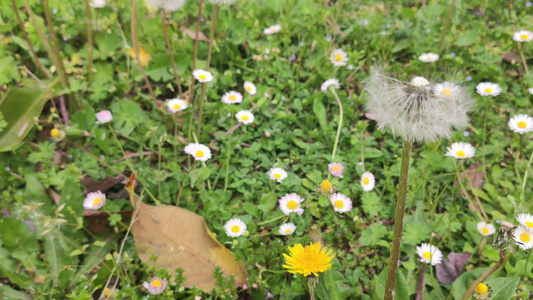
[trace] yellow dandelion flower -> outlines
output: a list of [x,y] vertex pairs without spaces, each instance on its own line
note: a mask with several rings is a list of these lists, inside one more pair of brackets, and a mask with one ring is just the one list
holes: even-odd
[[[139,48],[139,55],[141,64],[145,67],[148,66],[149,63],[152,59],[150,55],[144,48],[140,47]],[[130,57],[136,59],[136,54],[134,48],[130,48],[129,53]]]
[[310,244],[304,247],[301,243],[297,244],[292,247],[289,246],[289,255],[283,253],[285,260],[284,268],[288,269],[288,272],[295,274],[298,273],[304,276],[313,275],[317,276],[321,273],[331,269],[332,265],[332,260],[335,256],[331,249],[328,250],[326,247],[322,248],[320,242]]
[[321,184],[320,185],[320,190],[324,193],[331,193],[333,189],[333,187],[330,181],[328,180],[323,180]]

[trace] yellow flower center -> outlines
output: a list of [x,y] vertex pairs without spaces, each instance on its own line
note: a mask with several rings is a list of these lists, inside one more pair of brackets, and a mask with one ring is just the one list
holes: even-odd
[[335,57],[335,60],[338,62],[342,61],[343,57],[341,54],[337,54]]
[[365,177],[363,180],[364,185],[368,185],[370,181],[368,177]]
[[287,208],[291,210],[293,210],[297,208],[298,207],[298,203],[296,201],[292,200],[290,200],[287,204]]
[[290,229],[286,229],[285,232],[286,233],[291,233],[291,230]]
[[202,158],[204,155],[203,151],[199,150],[196,152],[196,156]]
[[160,287],[162,285],[161,281],[160,281],[156,279],[154,281],[153,279],[152,286],[155,287]]
[[462,157],[466,156],[465,155],[465,152],[461,150],[460,149],[457,153],[457,156]]
[[483,295],[487,293],[488,291],[488,286],[486,284],[482,283],[481,283],[479,284],[478,284],[475,290],[475,292],[479,295]]
[[486,88],[485,91],[487,93],[492,93],[492,89],[490,88]]
[[520,37],[521,40],[526,40],[530,37],[526,34],[522,34]]
[[180,105],[178,104],[176,104],[172,107],[176,110],[179,110],[180,109]]
[[251,91],[252,89],[250,86],[246,86],[246,90]]
[[93,205],[95,206],[99,204],[99,203],[103,201],[99,198],[97,198],[93,200]]
[[207,79],[206,75],[201,74],[200,76],[199,74],[199,78],[202,80],[206,80]]
[[230,95],[228,98],[228,100],[233,101],[237,100],[236,99],[236,96],[234,95]]
[[231,231],[234,233],[238,233],[240,230],[239,226],[238,225],[234,225],[231,227]]
[[423,258],[424,257],[431,261],[431,253],[430,252],[426,252],[423,254]]
[[428,55],[427,57],[426,55],[426,60],[431,60],[432,58],[432,56]]
[[274,176],[276,179],[280,179],[281,177],[281,175],[279,174],[274,174]]
[[519,128],[523,128],[522,129],[526,127],[527,124],[525,123],[527,122],[521,121],[520,122],[519,121],[517,125]]
[[271,32],[275,32],[276,30],[276,28],[275,27],[271,27],[270,30]]
[[106,288],[104,291],[104,295],[107,297],[111,295],[111,289],[110,288]]
[[447,88],[443,90],[442,93],[443,94],[447,96],[450,96],[452,93],[450,89]]
[[332,170],[337,171],[339,171],[339,167],[338,166],[334,166],[333,168],[332,166]]
[[527,225],[525,226],[532,228],[533,227],[533,223],[529,221],[528,221],[524,223]]
[[486,228],[482,228],[481,230],[483,235],[487,235],[489,232],[490,231]]
[[59,137],[59,130],[57,128],[53,128],[55,129],[52,129],[50,133],[52,137],[57,138]]
[[344,202],[342,200],[339,200],[335,201],[334,205],[335,207],[340,209],[344,208]]
[[242,120],[245,121],[247,121],[249,119],[248,116],[244,115],[243,117],[242,115]]
[[523,242],[528,243],[531,239],[530,235],[528,233],[524,233],[520,235],[520,238]]
[[326,180],[325,180],[321,183],[320,187],[322,192],[330,192],[332,189],[332,185],[330,181]]

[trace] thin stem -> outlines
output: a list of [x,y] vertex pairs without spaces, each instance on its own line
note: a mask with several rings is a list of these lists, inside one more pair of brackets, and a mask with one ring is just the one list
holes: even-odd
[[533,152],[532,152],[529,159],[524,175],[523,181],[522,183],[522,187],[520,199],[521,199],[521,203],[524,203],[525,199],[525,189],[528,176],[528,172],[533,160]]
[[[518,48],[521,56],[522,64],[523,67],[526,71],[526,73],[529,73],[528,65],[527,65],[522,49],[521,44],[522,43],[517,41]],[[516,31],[514,23],[512,24],[513,32],[517,32]],[[512,7],[511,8],[512,10]]]
[[339,122],[336,136],[331,160],[333,163],[335,156],[336,152],[341,131],[342,127],[343,119],[343,107],[341,102],[334,88],[335,87],[330,87],[330,91],[332,91],[333,95],[334,95],[340,110],[339,115]]
[[288,216],[282,215],[281,215],[277,217],[272,219],[257,223],[256,225],[258,226],[262,226],[278,220],[284,218],[285,216],[287,220]]
[[481,239],[479,246],[478,257],[479,255],[479,260],[478,265],[481,266],[482,264],[482,256],[484,244],[486,243],[486,239],[485,241],[484,236],[482,236]]
[[48,79],[52,78],[51,77],[51,76],[47,69],[43,66],[39,60],[35,50],[26,30],[25,29],[24,23],[21,18],[19,12],[18,8],[14,0],[11,0],[15,13],[19,26],[28,45],[31,53],[37,66],[40,70],[43,75],[44,76]]
[[179,95],[180,99],[183,99],[183,94],[179,76],[177,70],[173,53],[168,33],[168,23],[165,9],[162,9],[162,16],[164,27],[164,31],[166,42],[167,48],[171,61],[171,63],[175,77]]
[[364,132],[362,132],[361,135],[361,148],[360,146],[361,157],[362,169],[364,173],[365,171],[365,165],[364,148]]
[[529,251],[525,266],[524,273],[525,279],[528,280],[529,276],[528,269],[528,265],[531,255],[531,254],[533,251]]
[[86,87],[90,87],[92,82],[92,78],[93,50],[93,38],[92,27],[91,8],[89,4],[89,0],[85,0],[86,20],[87,24],[87,28],[88,50],[88,63],[87,67],[88,77],[88,86]]
[[[196,33],[194,41],[193,59],[192,70],[193,72],[196,68],[196,65],[198,45],[198,39],[200,23],[201,16],[203,3],[203,0],[200,0],[199,5],[198,13],[196,23]],[[189,89],[189,103],[192,103],[192,101],[194,93],[194,83],[195,83],[193,74],[192,76],[191,74],[191,83]]]
[[389,261],[384,300],[393,300],[394,296],[394,289],[398,262],[400,253],[401,239],[403,228],[403,220],[405,212],[405,208],[407,192],[409,163],[411,147],[411,141],[404,140],[403,146],[399,185],[398,190],[398,196],[396,208],[396,213],[393,237],[392,242],[392,247]]
[[[475,200],[476,200],[477,204],[478,205],[483,216],[485,221],[489,221],[489,219],[478,196],[474,192],[474,188],[468,176],[466,176],[466,172],[464,168],[462,161],[460,164],[461,166],[462,174],[465,174],[465,177],[469,185]],[[466,195],[466,191],[465,189],[465,193]]]
[[437,286],[434,279],[433,269],[430,265],[429,269],[430,267],[430,271],[432,282],[432,284],[438,299],[441,300],[439,293],[437,289]]
[[[197,143],[198,145],[199,142],[196,135],[193,132],[193,136],[195,143]],[[208,186],[208,189],[211,191],[212,188],[211,185],[209,178],[207,182]],[[203,167],[207,168],[207,166],[205,162],[206,161],[201,161],[201,162],[203,166]]]
[[58,42],[57,37],[53,28],[53,24],[51,18],[48,0],[44,0],[44,8],[46,21],[50,37],[51,37],[53,47],[54,47],[55,54],[57,57],[57,64],[58,62],[57,68],[60,76],[64,77],[64,84],[68,87],[70,87],[68,77],[66,73],[65,67],[63,63],[61,52]]
[[441,36],[438,47],[439,54],[442,48],[443,42],[448,29],[455,5],[456,0],[453,0],[448,13],[444,29]]
[[202,86],[202,90],[200,95],[199,104],[198,114],[197,127],[197,134],[199,137],[201,132],[202,118],[204,97],[205,97],[207,83],[203,83]]
[[129,178],[121,172],[116,169],[105,162],[90,152],[84,148],[67,139],[65,139],[66,142],[81,150],[100,163],[117,174],[122,176],[125,178]]
[[[456,172],[457,179],[460,185],[460,191],[461,189],[463,190],[465,195],[466,195],[467,201],[471,204],[474,209],[475,207],[475,206],[472,202],[472,200],[469,195],[465,186],[464,186],[459,174],[459,170],[456,163],[455,159],[453,160]],[[482,217],[480,211],[476,210],[476,212],[480,218],[481,219],[483,219],[483,215]]]
[[419,271],[419,275],[417,287],[417,291],[415,300],[421,300],[423,288],[423,280],[424,266],[426,265],[422,265],[422,266]]
[[500,249],[500,260],[492,267],[488,270],[476,280],[473,282],[465,293],[462,298],[462,300],[468,300],[470,296],[478,285],[481,283],[504,264],[506,260],[506,250],[504,249]]
[[487,134],[487,130],[486,126],[487,124],[488,104],[488,100],[485,100],[484,118],[483,129],[482,148],[482,162],[483,166],[484,178],[487,178],[486,170],[485,157],[485,143]]
[[[228,184],[229,168],[229,164],[231,153],[231,140],[233,132],[232,130],[228,138],[226,162],[226,174],[225,178],[224,193],[227,189]],[[234,127],[233,126],[233,115],[232,113],[230,124],[230,128]]]
[[108,122],[108,127],[112,134],[121,151],[123,156],[125,159],[127,164],[130,169],[131,172],[134,172],[134,169],[122,146],[112,126]]
[[520,141],[519,139],[520,145],[520,152],[517,158],[517,160],[519,159],[520,155],[524,156],[523,140],[523,134],[520,134]]

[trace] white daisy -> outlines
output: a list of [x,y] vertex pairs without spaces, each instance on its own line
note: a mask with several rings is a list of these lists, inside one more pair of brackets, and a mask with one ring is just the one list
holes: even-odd
[[533,95],[533,86],[532,88],[528,88],[528,92]]
[[531,230],[533,230],[533,216],[529,214],[519,214],[516,218],[516,219],[519,224],[524,226],[530,229]]
[[421,246],[417,246],[416,249],[417,249],[417,253],[420,257],[420,261],[424,263],[431,263],[432,265],[436,265],[441,263],[443,258],[442,252],[436,247],[432,245],[426,243],[422,243]]
[[96,118],[97,119],[96,124],[102,124],[110,122],[113,120],[113,116],[111,112],[112,111],[106,110],[102,111],[101,111],[95,114]]
[[330,60],[334,65],[335,66],[344,66],[346,65],[348,60],[348,56],[346,52],[345,52],[341,49],[335,49],[331,52],[330,56]]
[[257,89],[254,83],[247,81],[245,82],[244,83],[244,88],[247,93],[251,95],[255,95],[257,93]]
[[522,134],[525,133],[533,131],[533,118],[527,115],[521,114],[513,117],[509,120],[508,125],[510,129],[516,133]]
[[170,11],[175,11],[180,8],[185,4],[185,0],[147,0],[147,2],[160,8],[163,9]]
[[434,89],[437,94],[446,97],[451,97],[453,96],[460,91],[460,87],[456,84],[449,82],[444,82],[435,85],[435,89]]
[[241,94],[238,92],[234,91],[230,91],[230,92],[225,93],[222,98],[222,102],[228,104],[232,104],[241,103],[243,98],[242,94]]
[[175,113],[183,110],[187,108],[188,106],[187,102],[183,100],[176,98],[177,99],[172,99],[168,101],[167,102],[168,110],[173,113]]
[[340,88],[340,84],[338,80],[334,78],[333,78],[325,81],[321,86],[321,91],[325,93],[327,93],[329,89],[330,86],[332,86],[336,89],[338,89]]
[[147,281],[143,282],[143,286],[150,294],[155,295],[161,294],[165,289],[167,285],[167,279],[162,279],[158,277],[153,277],[150,283],[146,282]]
[[94,192],[87,194],[83,204],[84,208],[88,210],[97,210],[104,206],[104,205],[106,201],[106,195],[100,191],[99,190],[96,192]]
[[204,162],[211,158],[212,154],[211,155],[211,150],[206,146],[202,144],[194,143],[189,143],[184,149],[185,153],[186,153],[193,156],[196,160],[204,161]]
[[237,117],[238,121],[246,125],[250,124],[254,122],[254,116],[252,112],[247,110],[241,110],[243,111],[239,111],[236,115],[236,119]]
[[236,218],[231,218],[224,226],[224,227],[228,236],[233,237],[238,237],[243,235],[247,228],[246,224],[240,219]]
[[328,164],[328,170],[333,176],[343,178],[343,175],[342,175],[344,168],[342,164],[342,163],[335,162],[333,163]]
[[513,36],[513,40],[519,42],[530,42],[533,38],[533,32],[532,32],[528,30],[521,30],[519,31],[514,33]]
[[501,88],[498,84],[489,82],[481,82],[483,83],[479,83],[476,87],[476,90],[480,95],[485,96],[497,96],[502,92]]
[[279,204],[281,209],[285,215],[290,215],[290,213],[295,212],[299,215],[302,215],[304,211],[302,207],[301,209],[301,203],[305,200],[299,196],[299,195],[295,193],[290,193],[292,194],[287,194],[281,198],[279,200]]
[[335,193],[330,196],[330,202],[333,206],[335,211],[340,213],[349,212],[352,208],[352,202],[350,198],[340,193]]
[[282,225],[281,225],[279,229],[279,233],[282,235],[290,235],[294,233],[294,232],[297,228],[297,226],[292,223],[287,223]]
[[268,35],[272,34],[277,33],[281,30],[281,25],[276,24],[264,29],[264,34]]
[[268,174],[271,180],[276,180],[280,183],[281,183],[283,179],[287,178],[288,175],[286,171],[280,168],[273,168],[269,170]]
[[235,0],[208,0],[211,2],[217,4],[231,4],[235,2]]
[[420,55],[418,59],[423,62],[427,63],[431,63],[436,61],[439,59],[439,55],[435,53],[429,52],[430,53],[425,53],[421,55]]
[[471,158],[475,156],[475,148],[471,145],[469,143],[461,142],[456,142],[451,145],[451,147],[447,147],[447,151],[448,150],[445,154],[445,156],[453,157],[457,159],[462,159]]
[[203,70],[198,69],[193,71],[193,75],[198,81],[203,83],[207,82],[211,82],[213,80],[213,76],[210,72]]
[[361,181],[361,185],[364,191],[367,192],[372,191],[375,185],[375,179],[374,175],[370,172],[365,172],[362,174]]
[[533,232],[528,228],[522,225],[519,225],[515,230],[513,234],[513,240],[518,244],[521,249],[526,250],[527,250],[533,247]]
[[92,0],[90,4],[89,5],[94,8],[101,8],[105,7],[106,3],[106,0]]
[[484,236],[488,236],[494,234],[495,232],[495,228],[493,224],[484,222],[482,221],[477,224],[477,228],[479,233]]

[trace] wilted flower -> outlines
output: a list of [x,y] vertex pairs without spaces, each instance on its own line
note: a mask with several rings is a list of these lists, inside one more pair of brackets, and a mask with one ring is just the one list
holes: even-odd
[[321,184],[320,185],[320,189],[322,193],[331,193],[333,190],[333,186],[329,180],[323,180]]
[[331,269],[333,259],[335,255],[331,249],[321,248],[321,242],[316,243],[305,246],[301,244],[297,244],[292,247],[289,246],[289,255],[283,253],[285,260],[284,268],[288,269],[288,272],[295,274],[301,274],[306,277],[312,274],[315,276],[319,276],[319,274],[328,270]]
[[244,83],[244,87],[245,91],[251,95],[255,95],[257,93],[257,89],[254,83],[247,81],[245,82]]
[[269,170],[268,174],[270,178],[270,179],[278,181],[280,183],[281,183],[283,179],[287,178],[288,175],[286,171],[280,168],[273,168]]
[[495,228],[493,224],[484,222],[482,221],[477,224],[477,228],[479,233],[484,236],[488,236],[494,234],[495,232]]
[[513,234],[513,240],[518,244],[521,249],[526,250],[527,250],[533,247],[533,232],[528,228],[522,225],[519,225],[515,230]]
[[293,234],[297,227],[297,226],[292,223],[288,223],[281,225],[279,229],[279,233],[282,235],[289,235]]
[[199,69],[193,71],[193,75],[198,81],[203,83],[207,82],[211,82],[213,80],[213,76],[210,72],[203,70]]
[[335,211],[340,213],[349,212],[352,208],[352,202],[350,198],[341,193],[335,193],[330,196],[330,202],[333,206]]
[[521,114],[513,117],[509,120],[508,125],[510,129],[516,133],[522,134],[533,131],[533,118],[527,115]]
[[325,93],[327,93],[329,89],[330,86],[332,86],[336,89],[338,89],[340,88],[340,84],[338,80],[334,78],[333,78],[325,81],[321,86],[321,91]]
[[348,56],[346,52],[341,49],[334,49],[331,53],[330,57],[330,61],[336,66],[345,66],[348,60]]
[[106,201],[106,195],[100,191],[96,191],[98,192],[94,192],[87,194],[83,204],[84,208],[88,210],[97,210],[104,206]]
[[225,93],[222,98],[222,102],[228,104],[232,104],[241,103],[243,98],[242,94],[241,94],[238,92],[234,91],[230,91],[230,92]]
[[110,122],[113,120],[113,116],[111,112],[109,110],[105,110],[97,113],[96,114],[97,124],[102,124]]
[[439,55],[435,53],[429,52],[430,53],[425,53],[421,55],[420,55],[418,59],[423,62],[427,63],[431,63],[436,61],[439,59]]
[[451,145],[451,147],[447,147],[447,151],[445,154],[445,156],[453,157],[457,159],[462,159],[471,158],[475,156],[475,148],[471,145],[469,143],[461,142],[456,142]]
[[488,295],[489,287],[484,283],[479,283],[476,287],[474,291],[475,293],[475,297],[478,299],[486,299],[487,293]]
[[426,243],[422,243],[421,246],[417,246],[416,249],[417,249],[417,253],[420,257],[420,261],[424,263],[430,263],[433,265],[441,264],[443,256],[441,251],[436,247],[432,245]]
[[305,200],[298,195],[299,194],[293,193],[289,193],[291,194],[287,194],[278,200],[281,209],[285,215],[290,215],[290,213],[295,212],[299,215],[302,215],[304,211],[302,207],[301,209],[301,203]]
[[[367,112],[374,115],[380,128],[391,128],[394,134],[398,134],[408,141],[435,141],[442,137],[450,137],[452,129],[465,127],[468,123],[467,113],[474,106],[474,101],[464,87],[448,82],[438,86],[430,83],[424,77],[415,77],[409,82],[403,82],[384,75],[383,70],[379,67],[374,67],[366,84],[366,89],[370,95],[366,108]],[[450,91],[449,95],[443,92],[446,88]]]
[[[142,65],[142,66],[147,67],[152,58],[150,54],[143,48],[139,46],[139,50],[138,48],[139,54],[139,59]],[[129,53],[130,57],[136,59],[136,55],[135,50],[134,48],[130,48]]]
[[147,281],[143,282],[143,286],[150,294],[155,295],[161,294],[165,289],[167,285],[167,281],[166,279],[162,279],[158,277],[153,277],[150,283],[146,282]]
[[185,4],[185,0],[145,0],[149,3],[162,9],[164,9],[170,11],[174,11],[180,8]]
[[340,163],[335,162],[333,163],[328,164],[328,170],[333,176],[343,178],[343,175],[342,175],[344,168],[342,164]]
[[212,154],[211,155],[211,150],[206,146],[202,144],[194,143],[189,143],[184,149],[185,153],[186,153],[193,156],[196,160],[204,161],[204,162],[211,158]]
[[53,140],[57,142],[58,141],[60,141],[64,139],[66,135],[66,132],[63,130],[57,128],[53,128],[50,132],[50,135]]
[[271,26],[265,29],[264,30],[264,34],[268,35],[272,34],[277,33],[281,30],[281,25],[276,24],[276,25]]
[[183,100],[176,98],[177,99],[172,99],[167,102],[168,110],[173,113],[181,111],[187,108],[188,106],[187,102]]
[[109,288],[105,288],[103,292],[105,299],[113,299],[117,297],[117,294],[118,290],[114,289],[113,290]]
[[365,172],[362,174],[361,181],[361,185],[363,189],[363,191],[367,192],[372,191],[375,186],[375,179],[374,175],[370,172]]
[[236,119],[237,117],[238,121],[246,125],[250,124],[254,122],[254,116],[252,112],[247,110],[241,110],[243,111],[239,111],[236,115]]
[[519,214],[516,218],[516,219],[519,224],[524,226],[530,229],[531,230],[533,230],[533,216],[529,214]]
[[228,236],[233,237],[238,237],[243,235],[247,228],[246,224],[240,219],[236,218],[231,218],[224,226],[224,227]]
[[501,92],[501,88],[498,84],[494,83],[486,82],[481,82],[483,83],[479,83],[476,87],[476,90],[480,95],[485,96],[498,96]]
[[101,8],[105,7],[106,3],[106,0],[92,0],[90,4],[89,5],[94,8]]
[[521,30],[519,31],[514,33],[513,36],[513,40],[519,42],[530,42],[533,38],[533,32],[532,32],[528,30]]

